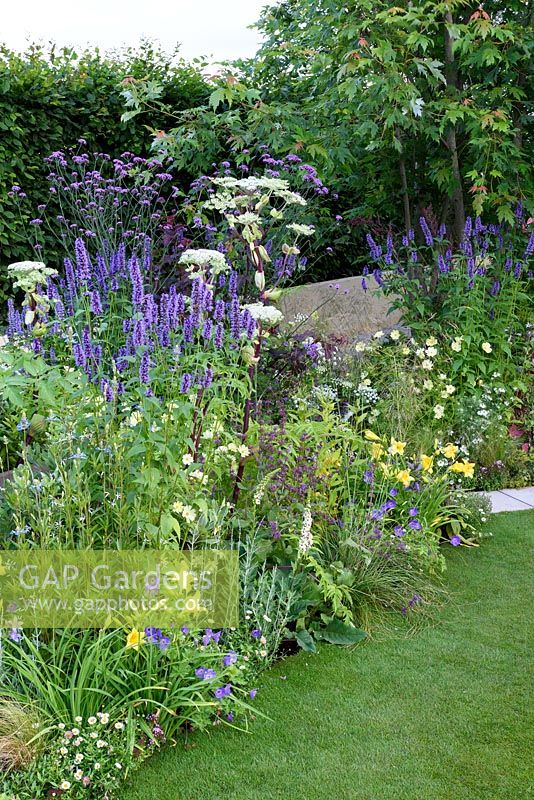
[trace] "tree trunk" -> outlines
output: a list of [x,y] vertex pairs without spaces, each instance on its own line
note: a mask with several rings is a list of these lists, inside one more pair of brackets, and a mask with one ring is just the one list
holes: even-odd
[[[462,239],[465,222],[465,212],[461,173],[458,152],[456,129],[456,125],[450,125],[446,135],[446,144],[449,151],[454,184],[452,199],[454,217],[453,232],[453,238],[456,244]],[[453,51],[453,38],[446,25],[453,25],[452,11],[446,11],[444,32],[445,38],[445,72],[447,84],[447,91],[450,96],[455,96],[458,88],[458,78],[457,67]]]
[[[407,236],[412,226],[410,200],[407,179],[405,159],[403,151],[402,151],[399,158],[399,169],[401,180],[401,185],[403,201],[404,223]],[[395,133],[396,137],[402,145],[402,141],[399,129],[396,128]]]

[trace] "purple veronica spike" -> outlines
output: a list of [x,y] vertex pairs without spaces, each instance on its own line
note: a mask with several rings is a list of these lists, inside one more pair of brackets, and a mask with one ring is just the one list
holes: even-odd
[[149,384],[150,380],[149,374],[150,362],[149,354],[147,350],[145,350],[142,356],[139,371],[139,378],[142,384],[147,385]]
[[230,321],[231,335],[233,339],[239,339],[240,333],[240,316],[239,301],[237,295],[233,295],[230,306]]
[[214,344],[217,349],[221,349],[223,347],[224,337],[224,329],[222,324],[218,323],[215,330]]
[[90,307],[93,314],[99,316],[103,313],[103,309],[100,294],[96,289],[91,292],[90,297]]
[[128,263],[128,267],[132,286],[132,303],[136,309],[141,307],[144,297],[144,291],[143,282],[138,260],[134,255]]
[[133,331],[132,340],[134,347],[144,346],[146,342],[146,328],[144,319],[135,320]]
[[181,390],[180,388],[182,394],[187,394],[190,390],[193,382],[192,377],[189,373],[185,373],[182,377],[181,384]]
[[448,264],[446,263],[445,259],[441,253],[439,254],[438,255],[438,268],[440,273],[442,274],[446,274],[449,270]]
[[236,271],[232,270],[230,274],[228,286],[230,294],[233,295],[237,294],[238,288],[238,276]]
[[382,251],[381,247],[375,242],[371,234],[369,232],[366,236],[366,240],[369,247],[370,252],[372,259],[376,260],[380,258]]
[[75,249],[77,273],[77,277],[79,285],[86,285],[91,281],[92,271],[91,262],[84,241],[80,238],[76,238],[75,243]]
[[472,220],[470,216],[468,216],[465,223],[464,230],[464,239],[468,239],[471,237],[473,225],[472,224]]
[[185,343],[192,343],[193,339],[193,321],[191,315],[185,318],[183,325],[183,339]]
[[524,255],[525,260],[528,260],[534,253],[534,230],[533,230],[530,235],[529,239]]
[[216,301],[213,317],[216,322],[220,322],[224,319],[225,315],[225,306],[224,301],[220,300]]
[[162,323],[158,328],[158,339],[161,347],[166,348],[170,346],[170,329],[166,323]]
[[212,367],[207,367],[204,374],[202,381],[202,385],[206,390],[212,385],[214,377],[214,373]]
[[209,317],[204,323],[202,333],[202,337],[206,340],[210,340],[212,336],[213,330],[213,325],[212,321]]
[[419,220],[420,226],[422,230],[427,246],[432,246],[433,242],[433,236],[426,219],[424,216],[421,216]]

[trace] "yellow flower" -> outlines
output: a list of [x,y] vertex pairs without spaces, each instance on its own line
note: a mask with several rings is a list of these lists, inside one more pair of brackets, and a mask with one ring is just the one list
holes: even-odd
[[409,471],[410,470],[399,470],[396,474],[396,479],[403,484],[406,489],[414,480]]
[[482,343],[481,347],[484,352],[489,354],[490,353],[492,352],[492,347],[490,343],[489,342],[486,342]]
[[453,472],[463,474],[465,477],[470,478],[474,476],[474,470],[475,464],[464,459],[462,462],[457,462],[453,464],[448,469]]
[[384,449],[382,445],[378,443],[374,443],[371,447],[371,456],[372,460],[377,460],[385,453]]
[[421,464],[424,472],[425,471],[432,472],[433,466],[433,461],[434,461],[433,457],[423,454],[421,456]]
[[140,645],[144,642],[145,634],[143,630],[141,632],[134,628],[130,632],[127,636],[126,645],[126,649],[133,649],[138,650]]
[[426,339],[426,345],[432,347],[434,347],[438,343],[436,338],[434,337],[428,337],[430,338]]
[[395,455],[401,455],[405,452],[406,442],[398,441],[391,437],[391,444],[389,448],[390,454]]
[[379,465],[385,477],[389,477],[391,473],[391,466],[385,462],[380,462],[380,464]]
[[442,450],[443,455],[448,459],[452,459],[456,458],[459,448],[455,445],[449,442]]
[[369,441],[380,442],[381,438],[378,436],[372,431],[368,429],[364,431],[364,435],[365,439]]

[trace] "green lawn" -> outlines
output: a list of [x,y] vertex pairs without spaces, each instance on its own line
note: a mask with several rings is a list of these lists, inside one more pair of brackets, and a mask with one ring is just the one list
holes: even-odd
[[193,747],[169,749],[145,764],[121,796],[125,800],[271,800],[506,800],[524,800],[534,796],[534,775],[532,769],[534,717],[529,674],[533,611],[531,570],[534,539],[534,511],[495,516],[490,526],[495,536],[478,549],[450,548],[448,578],[452,599],[433,624],[408,637],[390,636],[348,650],[324,646],[318,656],[303,654],[280,663],[262,678],[256,703],[272,720],[257,719],[250,735],[224,729],[192,737]]

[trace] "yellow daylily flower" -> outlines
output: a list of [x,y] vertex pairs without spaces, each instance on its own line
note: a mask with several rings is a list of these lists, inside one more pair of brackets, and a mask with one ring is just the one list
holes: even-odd
[[401,455],[404,453],[406,446],[406,442],[397,441],[393,437],[391,440],[391,444],[389,448],[389,452],[393,455]]
[[443,447],[441,451],[446,458],[451,459],[456,458],[459,448],[455,445],[449,442],[445,447]]
[[368,429],[364,431],[364,438],[369,441],[379,442],[382,440],[379,436],[369,429]]
[[434,460],[434,458],[425,454],[421,454],[421,464],[424,471],[432,472]]
[[474,476],[474,470],[475,464],[474,462],[470,462],[465,459],[461,462],[457,462],[453,464],[448,469],[453,472],[462,474],[466,477],[470,478]]
[[134,628],[130,632],[127,636],[126,643],[126,649],[133,649],[138,650],[140,645],[142,644],[145,638],[145,633]]
[[378,443],[373,443],[371,447],[371,456],[372,460],[378,460],[383,455],[385,451],[382,445]]
[[392,471],[391,466],[385,462],[380,462],[380,464],[379,465],[385,477],[389,477]]
[[414,479],[407,468],[403,470],[399,470],[396,474],[396,479],[403,484],[406,489],[413,481]]

